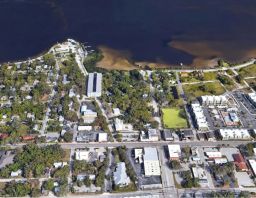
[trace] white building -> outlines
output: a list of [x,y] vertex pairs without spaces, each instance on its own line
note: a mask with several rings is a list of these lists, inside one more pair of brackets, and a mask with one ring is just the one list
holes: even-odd
[[223,158],[225,157],[221,158],[215,158],[214,161],[215,164],[224,164],[228,162],[227,159],[228,158]]
[[116,131],[132,131],[133,130],[133,126],[130,124],[124,124],[123,120],[119,119],[120,118],[116,118],[115,121],[115,127]]
[[191,107],[193,112],[193,116],[195,120],[197,129],[200,130],[208,130],[208,124],[206,120],[206,118],[203,112],[203,109],[199,103],[194,103],[190,105],[192,106]]
[[168,147],[169,159],[174,160],[179,160],[179,158],[181,154],[181,150],[180,145],[168,145]]
[[219,106],[223,106],[227,105],[228,101],[226,97],[222,95],[220,96],[215,96],[207,95],[205,96],[201,96],[200,101],[202,105],[206,105],[206,106],[210,105]]
[[12,171],[11,173],[11,177],[17,177],[22,174],[22,170],[20,169],[16,171]]
[[158,141],[159,139],[158,130],[154,129],[148,129],[148,130],[147,132],[141,131],[140,139],[142,142],[149,141]]
[[207,176],[205,170],[203,168],[196,166],[198,167],[192,167],[192,173],[194,178],[199,180],[199,183],[208,183],[207,178]]
[[218,151],[208,151],[210,152],[205,152],[206,156],[209,158],[222,158],[222,153]]
[[81,126],[81,125],[77,127],[77,130],[80,131],[91,131],[92,130],[92,126]]
[[145,176],[160,176],[161,172],[160,169],[160,165],[158,157],[157,149],[156,148],[146,147],[144,149],[143,161],[144,159],[144,168]]
[[121,115],[120,109],[118,108],[113,108],[113,116],[115,117]]
[[256,175],[256,160],[254,159],[250,159],[248,160],[251,168],[254,175],[255,177]]
[[99,133],[98,136],[98,142],[107,142],[108,140],[108,138],[107,133]]
[[87,96],[90,97],[100,97],[102,92],[102,74],[100,73],[89,73],[88,77],[87,90]]
[[97,116],[97,112],[95,112],[89,109],[88,109],[84,111],[82,115],[82,117],[85,123],[90,123],[94,122],[94,121]]
[[114,181],[115,185],[117,185],[121,187],[129,185],[130,181],[130,179],[127,174],[126,171],[125,163],[124,162],[120,162],[117,164],[116,171],[114,173]]
[[252,104],[256,106],[256,93],[252,92],[254,93],[249,93],[248,96],[248,98]]
[[142,163],[143,161],[143,149],[142,148],[140,149],[134,149],[134,158],[138,160],[138,163]]
[[219,133],[223,141],[224,140],[228,140],[241,139],[241,140],[244,139],[251,139],[251,137],[247,129],[219,129]]
[[61,168],[65,166],[66,164],[67,166],[67,162],[56,162],[53,164],[54,168]]
[[87,105],[83,105],[80,107],[80,111],[82,115],[83,115],[83,114],[87,109]]
[[81,149],[75,151],[75,159],[78,160],[83,160],[88,161],[89,159],[89,154],[90,152],[86,150],[79,150]]

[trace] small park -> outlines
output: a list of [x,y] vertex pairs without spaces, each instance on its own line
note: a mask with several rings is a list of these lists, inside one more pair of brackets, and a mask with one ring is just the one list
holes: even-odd
[[165,129],[166,128],[171,128],[175,129],[180,128],[186,128],[188,127],[187,123],[186,114],[184,109],[174,108],[163,108],[162,111],[163,116],[162,116]]

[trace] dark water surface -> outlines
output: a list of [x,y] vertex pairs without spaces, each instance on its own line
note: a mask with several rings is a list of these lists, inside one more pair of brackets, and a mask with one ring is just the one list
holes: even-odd
[[93,46],[103,45],[118,50],[127,50],[132,54],[132,58],[137,61],[164,62],[174,64],[182,62],[190,64],[196,59],[209,59],[217,57],[222,57],[235,61],[256,55],[256,0],[215,0],[211,1],[203,0],[0,0],[0,62],[11,60],[23,59],[37,54],[48,48],[53,44],[68,38],[73,38],[83,42],[87,42]]

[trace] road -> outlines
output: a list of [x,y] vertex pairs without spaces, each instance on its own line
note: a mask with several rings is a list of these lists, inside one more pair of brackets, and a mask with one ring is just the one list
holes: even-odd
[[244,63],[231,67],[223,67],[219,68],[205,69],[173,69],[175,70],[168,69],[170,70],[164,70],[167,72],[191,72],[198,71],[207,72],[211,72],[224,71],[232,69],[236,70],[246,67],[255,63],[256,59],[254,58],[249,60],[245,63]]
[[158,148],[158,153],[161,170],[161,175],[162,183],[163,193],[165,198],[174,198],[178,197],[175,186],[174,181],[172,170],[169,168],[168,164],[168,160],[165,156],[165,152],[163,147],[159,147],[161,148]]
[[[244,144],[251,142],[256,143],[256,141],[175,141],[177,142],[169,141],[160,141],[144,142],[136,141],[134,142],[104,142],[100,143],[96,142],[84,143],[59,143],[60,146],[64,149],[69,149],[73,148],[74,149],[78,148],[93,147],[113,147],[125,146],[128,148],[150,147],[155,147],[164,146],[170,144],[178,144],[182,147],[188,146],[193,147],[193,146],[204,147],[214,147],[222,145],[227,145],[235,147]],[[19,143],[21,144],[11,145],[5,145],[9,148],[19,148],[27,144],[23,143]],[[39,144],[36,145],[40,146],[43,146],[57,144],[55,143],[43,143]]]
[[197,139],[196,136],[196,131],[193,124],[192,118],[189,112],[187,104],[187,99],[183,89],[182,84],[179,77],[179,73],[178,72],[174,73],[176,74],[176,79],[179,92],[181,97],[182,97],[185,111],[186,111],[186,113],[190,126],[190,128],[192,129],[194,136],[195,141]]
[[[49,118],[49,117],[51,110],[49,105],[50,105],[52,99],[56,93],[55,89],[53,88],[55,87],[53,87],[52,91],[49,96],[48,102],[48,106],[46,111],[45,116],[42,122],[42,126],[39,132],[41,136],[44,136],[46,132],[47,125]],[[59,76],[59,72],[60,68],[59,63],[56,57],[54,51],[53,53],[55,57],[56,62],[55,67],[56,65],[56,75],[55,79],[53,83],[53,85],[56,86],[58,81]]]

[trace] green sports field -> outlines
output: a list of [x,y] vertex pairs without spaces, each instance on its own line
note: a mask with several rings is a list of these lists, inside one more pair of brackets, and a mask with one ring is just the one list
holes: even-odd
[[181,117],[180,118],[179,112],[181,111],[180,109],[172,108],[163,108],[162,110],[163,114],[163,118],[164,126],[167,128],[186,128],[187,126],[187,120]]

